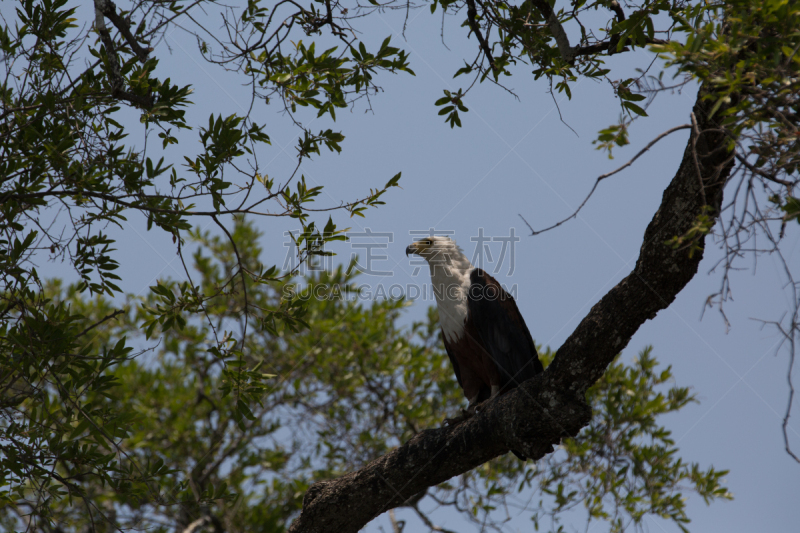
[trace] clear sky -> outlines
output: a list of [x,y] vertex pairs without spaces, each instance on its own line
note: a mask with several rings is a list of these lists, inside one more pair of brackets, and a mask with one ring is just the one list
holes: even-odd
[[[394,234],[379,253],[388,256],[373,266],[392,275],[362,277],[371,287],[428,283],[426,268],[413,277],[414,267],[403,253],[415,230],[450,230],[471,258],[475,248],[474,235],[508,236],[512,230],[521,238],[514,246],[513,272],[509,253],[494,275],[507,286],[516,286],[519,307],[537,343],[557,348],[598,300],[633,268],[645,229],[679,163],[689,133],[683,130],[662,141],[630,168],[604,182],[579,217],[557,229],[531,238],[519,214],[538,230],[572,213],[598,176],[624,163],[660,132],[688,121],[696,90],[660,95],[648,110],[650,118],[638,120],[631,131],[631,146],[616,150],[612,161],[591,144],[598,130],[616,122],[620,111],[609,85],[584,81],[574,86],[572,100],[557,95],[563,119],[576,133],[561,122],[544,80],[536,81],[521,68],[505,82],[519,96],[518,100],[489,83],[475,88],[465,102],[470,111],[462,116],[463,128],[450,129],[432,104],[447,89],[456,90],[470,81],[451,76],[477,48],[452,21],[445,25],[444,46],[440,34],[441,17],[422,10],[411,12],[405,41],[401,35],[404,13],[375,14],[362,28],[364,41],[375,48],[390,34],[394,45],[407,49],[416,77],[381,75],[377,81],[386,91],[373,98],[371,113],[360,103],[351,111],[339,111],[335,126],[346,135],[341,155],[325,153],[301,169],[309,184],[325,185],[320,205],[358,197],[402,170],[401,189],[392,189],[385,197],[387,205],[369,211],[366,219],[349,221],[344,213],[333,219],[341,226]],[[671,306],[641,328],[622,354],[629,361],[647,344],[661,363],[671,365],[678,385],[691,386],[700,401],[666,420],[685,460],[731,471],[726,482],[736,499],[707,506],[698,497],[689,501],[692,531],[796,531],[800,520],[800,466],[784,453],[781,425],[788,395],[786,380],[787,354],[776,350],[780,336],[754,319],[779,320],[789,305],[778,263],[766,255],[733,276],[733,301],[727,304],[730,332],[716,310],[708,310],[700,320],[706,298],[719,289],[720,274],[708,272],[722,253],[711,241],[699,272]],[[189,124],[207,124],[208,113],[243,113],[249,105],[247,90],[198,57],[195,40],[178,30],[169,34],[153,52],[161,61],[159,68],[180,85],[192,84],[195,89]],[[185,279],[170,238],[147,230],[142,220],[132,218],[119,245],[123,291],[141,294],[159,278]],[[276,107],[257,102],[255,117],[266,124],[273,143],[258,156],[272,177],[285,178],[293,165],[297,131]],[[288,220],[259,220],[264,235],[265,263],[283,264]],[[608,58],[619,79],[652,58],[647,51]],[[797,226],[790,225],[784,249],[793,269],[798,272]],[[800,451],[800,405],[795,404],[789,430],[796,451]],[[419,319],[432,302],[419,299],[408,309],[407,320]],[[314,129],[332,127],[330,120],[315,120],[313,109],[299,116]],[[456,517],[446,512],[433,515],[438,524],[460,530]],[[365,251],[343,243],[335,250],[342,260]],[[494,273],[503,243],[490,242],[493,261],[483,266]],[[41,265],[45,274],[71,277],[60,265]],[[390,530],[386,516],[376,519],[365,531]],[[647,521],[650,531],[678,531],[662,521]],[[418,520],[400,509],[397,517],[408,520],[407,531],[417,531]],[[529,521],[515,521],[520,531],[532,530]],[[194,133],[180,149],[194,150]],[[219,28],[219,21],[211,15],[209,29]],[[82,21],[91,16],[82,9]]]

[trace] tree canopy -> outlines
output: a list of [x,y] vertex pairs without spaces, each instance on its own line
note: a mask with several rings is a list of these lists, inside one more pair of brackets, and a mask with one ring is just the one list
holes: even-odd
[[[457,411],[463,396],[451,374],[450,363],[440,344],[436,312],[431,310],[427,320],[402,328],[396,323],[406,304],[401,299],[364,302],[358,298],[357,275],[341,268],[306,279],[289,279],[280,284],[250,284],[247,297],[257,305],[274,305],[286,291],[300,293],[309,286],[337,289],[326,298],[309,298],[305,316],[309,327],[276,335],[252,322],[242,344],[247,355],[242,366],[224,362],[208,346],[214,329],[244,332],[246,318],[238,310],[243,303],[243,293],[216,296],[208,302],[209,324],[186,315],[186,327],[160,329],[160,345],[113,367],[113,386],[101,391],[87,390],[81,400],[95,412],[127,414],[127,423],[119,443],[125,455],[101,455],[107,443],[86,423],[64,436],[65,447],[49,449],[58,477],[31,476],[41,487],[21,485],[12,504],[32,529],[85,530],[89,524],[98,529],[168,530],[187,528],[199,518],[214,517],[224,531],[284,531],[302,506],[303,495],[315,480],[333,478],[358,468],[427,429],[441,425],[443,414]],[[671,385],[670,368],[660,368],[647,347],[631,368],[615,362],[588,396],[596,416],[578,438],[565,441],[564,450],[533,468],[511,456],[502,457],[416,497],[407,505],[432,528],[431,503],[456,509],[477,526],[490,524],[499,529],[511,518],[495,511],[520,500],[533,486],[541,494],[539,503],[530,507],[531,519],[556,528],[573,509],[590,500],[584,519],[606,521],[618,531],[650,514],[684,525],[687,521],[684,495],[687,489],[709,499],[730,497],[721,480],[725,472],[681,461],[670,433],[658,419],[696,400],[687,388]],[[238,260],[228,239],[206,233],[191,236],[203,244],[193,258],[203,292],[220,284],[241,259],[255,268],[259,262],[258,234],[251,223],[238,222],[231,233],[240,250]],[[160,295],[128,299],[118,320],[101,322],[94,330],[87,351],[93,354],[125,337],[132,344],[149,334],[140,326]],[[84,298],[76,285],[67,287],[55,281],[44,288],[50,299],[97,323],[114,305],[106,297]],[[270,377],[264,390],[253,403],[231,387],[230,376],[242,368],[254,368]],[[89,442],[97,453],[88,463],[69,444]],[[46,396],[45,410],[50,417],[64,416],[57,396]],[[13,512],[5,516],[9,530],[20,527]],[[177,294],[177,284],[165,282],[164,288]],[[554,354],[546,349],[541,358],[548,363]]]
[[[683,463],[657,415],[677,410],[693,399],[687,389],[663,387],[669,377],[645,350],[632,368],[614,361],[639,327],[669,305],[694,275],[713,227],[725,250],[719,293],[708,300],[722,309],[730,293],[729,273],[744,259],[767,251],[781,257],[785,228],[800,217],[797,182],[800,7],[788,1],[669,2],[480,2],[257,2],[231,8],[203,1],[139,2],[121,8],[109,0],[95,0],[85,21],[65,0],[23,1],[4,16],[0,34],[4,70],[0,124],[0,257],[4,282],[0,304],[0,406],[2,417],[0,489],[7,529],[162,528],[186,527],[203,512],[217,518],[227,530],[356,531],[380,513],[403,505],[414,509],[431,529],[437,528],[420,506],[423,496],[502,529],[496,508],[519,488],[536,485],[544,496],[535,515],[558,527],[559,513],[584,502],[588,516],[621,531],[649,512],[685,525],[681,483],[708,499],[728,496],[717,471]],[[396,324],[403,302],[389,301],[364,305],[341,298],[306,299],[290,288],[326,281],[349,287],[353,274],[343,269],[309,278],[261,262],[251,221],[265,216],[301,227],[294,236],[299,266],[345,239],[342,219],[363,216],[389,199],[403,169],[389,169],[357,197],[325,200],[319,185],[307,185],[301,163],[347,146],[343,131],[310,128],[312,121],[383,96],[376,77],[389,73],[414,76],[408,53],[387,38],[377,47],[359,40],[359,28],[386,9],[422,10],[458,20],[475,53],[451,72],[466,85],[433,101],[449,127],[469,127],[469,93],[478,84],[494,84],[502,92],[508,77],[530,75],[571,98],[571,86],[583,79],[606,80],[620,103],[621,120],[598,133],[596,147],[609,153],[629,143],[634,121],[647,119],[647,105],[658,93],[691,83],[700,87],[692,114],[654,138],[629,163],[673,131],[688,130],[691,137],[642,242],[641,253],[632,272],[598,302],[561,347],[547,354],[548,370],[463,424],[439,428],[442,412],[457,408],[460,397],[438,343],[435,317],[406,329]],[[193,88],[158,71],[157,43],[172,30],[190,31],[209,64],[251,90],[248,112],[187,123]],[[159,281],[146,297],[124,299],[115,239],[108,230],[137,215],[145,216],[148,230],[171,235],[189,282]],[[271,135],[254,110],[277,105],[296,126],[296,167],[284,177],[265,174],[259,158]],[[784,420],[786,451],[796,458],[786,432],[792,401],[791,367],[800,305],[788,265],[793,314],[775,324],[791,349],[788,408]],[[617,77],[606,58],[644,48],[650,51],[637,76]],[[42,260],[62,260],[79,282],[70,286],[40,277],[35,265]],[[198,5],[216,10],[223,27],[211,29],[191,15]],[[503,457],[510,448],[540,461],[534,470]],[[196,230],[199,219],[213,222],[216,234]],[[582,207],[613,172],[599,176]]]

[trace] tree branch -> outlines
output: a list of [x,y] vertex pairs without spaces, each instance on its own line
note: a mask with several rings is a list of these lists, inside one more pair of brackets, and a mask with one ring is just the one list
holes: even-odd
[[[618,35],[613,36],[607,41],[600,42],[584,46],[571,46],[567,35],[555,12],[546,0],[532,0],[532,4],[538,9],[544,18],[555,40],[561,56],[562,60],[568,64],[572,64],[578,56],[597,54],[607,50],[610,55],[616,52],[615,48],[618,41]],[[609,7],[616,15],[619,22],[625,20],[625,15],[618,2],[613,2]],[[647,44],[666,44],[667,41],[653,38],[649,38],[645,40]]]
[[613,171],[600,175],[587,195],[575,211],[567,217],[541,230],[534,230],[532,226],[520,215],[523,221],[531,231],[531,237],[556,228],[576,217],[596,191],[601,181],[610,177],[616,174],[630,166],[642,155],[646,152],[662,139],[674,132],[693,127],[687,123],[683,125],[674,127],[660,134],[641,150],[632,158],[627,162]]
[[146,63],[149,53],[152,49],[146,49],[140,46],[131,32],[128,22],[117,13],[116,5],[110,0],[95,0],[95,7],[107,18],[110,20],[122,35],[141,63]]
[[704,91],[700,90],[694,109],[700,133],[697,139],[690,138],[675,177],[664,192],[661,205],[646,229],[639,257],[633,271],[598,302],[559,349],[552,364],[545,371],[507,394],[492,401],[476,416],[459,425],[423,431],[405,444],[359,470],[336,479],[317,482],[306,493],[301,514],[291,526],[289,533],[356,532],[372,519],[387,510],[399,506],[412,495],[467,471],[514,448],[535,461],[551,451],[562,438],[575,435],[591,419],[591,410],[585,400],[585,391],[597,381],[643,323],[668,306],[696,273],[703,253],[676,250],[665,243],[671,237],[685,234],[704,210],[692,152],[695,147],[708,203],[719,213],[722,192],[733,165],[733,158],[726,148],[727,139],[724,132],[708,118],[711,102],[703,101]]
[[148,109],[153,106],[153,99],[152,95],[145,97],[134,94],[124,90],[124,80],[121,73],[115,45],[108,29],[105,24],[104,16],[107,16],[107,12],[113,11],[115,18],[120,19],[116,13],[114,4],[108,0],[94,0],[95,10],[95,27],[100,36],[102,42],[105,49],[108,60],[108,74],[111,91],[112,96],[116,97],[143,108]]
[[79,338],[83,336],[93,329],[97,327],[107,321],[115,318],[120,315],[126,312],[123,310],[117,310],[109,314],[104,317],[97,322],[86,328],[83,331],[76,335],[76,338]]
[[562,58],[567,63],[572,63],[576,57],[577,47],[571,47],[566,33],[550,5],[546,0],[532,0],[532,4],[541,12],[546,21],[551,33],[555,40]]
[[[705,203],[699,187],[704,187],[705,197],[715,218],[719,214],[724,186],[733,166],[733,154],[727,150],[727,134],[709,117],[712,101],[702,101],[706,91],[701,87],[693,110],[699,134],[690,136],[679,167],[674,178],[664,192],[661,205],[646,229],[640,254],[633,271],[598,302],[558,351],[548,371],[555,371],[562,380],[561,385],[581,394],[602,376],[606,368],[644,322],[655,317],[658,311],[669,306],[681,290],[695,275],[703,254],[704,239],[700,241],[701,251],[691,254],[686,250],[675,250],[665,242],[673,237],[687,234],[703,211]],[[702,183],[698,180],[695,164],[695,154],[699,163]]]
[[512,447],[535,460],[551,452],[563,437],[574,435],[591,417],[591,410],[584,401],[555,388],[550,374],[544,373],[490,403],[476,416],[459,425],[423,431],[401,447],[369,464],[360,470],[337,479],[315,483],[305,495],[302,513],[291,526],[290,532],[356,532],[374,517],[392,508],[400,506],[410,497],[430,486],[435,485],[478,466],[493,458],[506,453]]
[[613,0],[609,5],[608,8],[613,11],[617,17],[617,21],[620,22],[624,21],[626,18],[625,14],[617,0]]
[[784,186],[790,188],[796,184],[790,181],[781,179],[774,175],[775,174],[770,174],[761,169],[758,168],[749,163],[745,158],[737,154],[736,159],[741,163],[749,170],[753,173],[761,177],[773,182]]
[[490,47],[482,34],[477,18],[477,10],[475,4],[475,0],[467,0],[468,9],[467,14],[468,24],[478,40],[481,48],[488,60],[493,71],[496,71],[497,69]]

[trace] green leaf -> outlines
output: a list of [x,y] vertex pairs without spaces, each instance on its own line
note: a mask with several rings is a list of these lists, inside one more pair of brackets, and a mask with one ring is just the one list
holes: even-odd
[[622,105],[629,110],[632,111],[638,115],[643,116],[648,116],[644,110],[640,107],[637,105],[633,103],[628,101],[623,101]]
[[387,188],[394,187],[399,187],[398,183],[401,176],[401,172],[399,172],[389,180],[386,184],[384,188],[389,189]]

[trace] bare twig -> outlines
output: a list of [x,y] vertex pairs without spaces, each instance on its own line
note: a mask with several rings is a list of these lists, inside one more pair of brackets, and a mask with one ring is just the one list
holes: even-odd
[[246,336],[248,309],[248,299],[245,272],[245,266],[243,263],[234,239],[223,223],[222,225],[216,216],[212,214],[211,217],[214,222],[221,228],[228,238],[232,246],[237,259],[237,261],[239,268],[239,273],[241,277],[244,302],[244,332],[242,338],[242,344]]
[[402,520],[398,521],[396,518],[395,513],[393,509],[388,512],[392,528],[393,533],[403,533],[404,527],[406,522]]
[[758,175],[768,180],[781,185],[788,187],[793,187],[795,183],[785,180],[778,178],[774,175],[769,174],[758,168],[754,166],[750,163],[743,157],[737,153],[735,157],[741,163],[749,170],[753,173]]
[[578,133],[564,120],[557,100],[555,94],[553,90],[553,83],[552,78],[550,78],[549,89],[548,91],[550,95],[557,110],[559,117],[560,121],[570,129],[576,136],[576,137],[580,137]]
[[97,327],[103,323],[107,321],[115,318],[120,315],[126,311],[121,310],[117,310],[107,315],[97,322],[86,328],[80,333],[75,337],[81,337],[93,329]]
[[790,445],[788,435],[788,424],[792,407],[795,390],[793,384],[792,375],[795,358],[794,331],[791,336],[792,339],[791,344],[790,358],[787,373],[787,381],[789,389],[789,393],[786,411],[782,423],[782,428],[786,452],[800,464],[800,457],[793,452]]
[[623,165],[611,172],[602,175],[597,178],[589,193],[574,212],[569,216],[558,222],[544,229],[538,231],[534,230],[530,224],[520,215],[522,219],[531,230],[532,236],[557,228],[566,222],[576,217],[594,193],[601,181],[618,173],[633,164],[637,159],[651,148],[658,142],[675,131],[691,128],[690,124],[683,125],[674,127],[660,134],[641,150],[631,159]]
[[691,144],[692,150],[692,154],[697,176],[699,183],[699,188],[704,205],[707,205],[707,203],[702,175],[697,153],[696,145],[701,133],[699,130],[694,112],[690,113],[693,131]]
[[455,533],[454,531],[435,525],[427,516],[419,510],[418,505],[415,505],[412,507],[420,519],[424,522],[427,527],[433,531],[444,533]]

